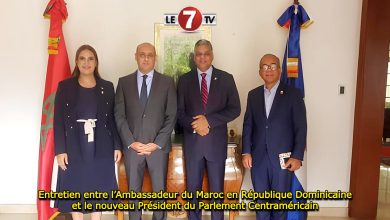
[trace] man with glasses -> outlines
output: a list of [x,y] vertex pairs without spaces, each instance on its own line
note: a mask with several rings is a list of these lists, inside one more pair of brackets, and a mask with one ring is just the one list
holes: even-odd
[[[166,191],[166,181],[168,161],[168,156],[171,146],[170,136],[176,121],[177,101],[175,88],[173,78],[161,74],[154,70],[156,59],[156,52],[154,46],[149,43],[144,43],[137,46],[135,55],[135,59],[138,65],[138,70],[131,74],[119,79],[117,89],[115,103],[115,115],[117,127],[124,147],[123,151],[125,162],[126,174],[129,187],[129,191],[141,192],[145,166],[147,166],[151,179],[153,192]],[[141,210],[129,211],[129,220],[141,220]],[[166,219],[166,211],[155,211],[153,214],[153,220],[162,220]],[[137,204],[138,200],[130,200],[131,203]]]
[[[178,120],[183,128],[184,138],[184,159],[185,159],[187,191],[193,193],[194,198],[191,202],[197,204],[199,200],[196,197],[196,191],[202,191],[203,176],[206,168],[208,173],[209,192],[224,192],[225,161],[227,157],[227,123],[239,116],[240,112],[240,104],[238,92],[232,75],[216,68],[212,66],[213,56],[213,48],[209,41],[202,39],[195,44],[194,53],[194,61],[197,67],[179,78],[178,87]],[[194,211],[189,211],[189,220],[201,220],[201,210],[198,209]],[[223,211],[212,211],[211,216],[211,220],[223,220]],[[222,198],[218,200],[214,199],[210,202],[223,202]]]
[[[272,54],[266,54],[261,59],[259,65],[259,75],[264,81],[264,85],[258,87],[252,90],[248,93],[247,106],[243,126],[243,156],[242,161],[245,168],[251,168],[251,173],[252,183],[256,192],[274,191],[281,192],[289,192],[294,171],[299,169],[302,163],[306,144],[307,128],[305,104],[301,92],[297,89],[286,85],[280,82],[281,71],[279,58]],[[287,211],[256,211],[256,218],[259,220],[276,219],[280,220],[287,219]],[[287,202],[276,200],[260,200],[256,202],[264,203],[266,202],[273,203]]]

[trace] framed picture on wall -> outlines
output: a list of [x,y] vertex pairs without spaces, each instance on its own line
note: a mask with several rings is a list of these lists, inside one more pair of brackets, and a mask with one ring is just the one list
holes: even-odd
[[166,74],[172,77],[177,81],[178,77],[183,74],[189,71],[194,67],[193,58],[193,51],[195,43],[200,39],[206,39],[211,41],[211,26],[201,26],[197,31],[193,32],[186,32],[178,26],[166,26],[166,25],[157,23],[155,26],[155,32],[154,32],[156,52],[158,57],[157,61],[157,65],[156,69],[161,73]]

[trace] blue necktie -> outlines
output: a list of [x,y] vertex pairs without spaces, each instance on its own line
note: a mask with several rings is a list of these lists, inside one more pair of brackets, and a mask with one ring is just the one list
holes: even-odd
[[141,86],[140,101],[143,109],[145,109],[147,101],[147,91],[146,78],[148,77],[146,74],[141,77],[143,77],[142,88]]

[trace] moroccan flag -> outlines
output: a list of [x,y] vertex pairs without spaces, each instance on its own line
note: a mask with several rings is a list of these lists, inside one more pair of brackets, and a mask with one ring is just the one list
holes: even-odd
[[[303,98],[305,96],[302,64],[300,46],[299,47],[300,33],[300,29],[305,28],[311,25],[313,21],[310,18],[302,6],[298,4],[293,4],[281,15],[277,22],[281,26],[289,30],[288,38],[285,52],[282,67],[281,81],[286,84],[301,90]],[[295,197],[295,191],[303,191],[306,187],[306,178],[307,174],[306,169],[306,149],[305,151],[304,162],[302,167],[294,173],[291,185],[291,192],[293,192],[293,202],[306,202],[306,200],[297,200]],[[307,211],[288,211],[287,220],[302,220],[307,219]]]
[[[39,152],[38,181],[38,190],[43,190],[47,192],[51,192],[51,186],[53,166],[55,154],[54,153],[54,136],[53,127],[54,105],[55,94],[57,89],[58,83],[62,80],[70,76],[70,67],[62,29],[62,24],[67,17],[67,10],[64,0],[50,0],[44,13],[45,17],[50,19],[50,26],[48,44],[48,53],[49,55],[47,68],[45,88],[43,102],[41,123]],[[38,220],[43,220],[54,219],[55,216],[59,214],[56,209],[50,207],[50,200],[41,200],[37,199]]]

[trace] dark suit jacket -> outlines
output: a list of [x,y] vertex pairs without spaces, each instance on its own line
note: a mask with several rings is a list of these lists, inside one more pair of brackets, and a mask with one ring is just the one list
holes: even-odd
[[[209,160],[214,161],[225,161],[227,154],[227,123],[239,116],[241,110],[238,92],[232,75],[228,73],[213,67],[207,105],[205,111],[203,110],[197,70],[193,70],[185,74],[179,78],[178,87],[178,120],[183,128],[184,138],[184,153],[190,158],[200,158],[204,156]],[[193,121],[193,117],[204,113],[209,123],[210,127],[210,133],[202,138],[199,134],[194,134],[191,124]]]
[[292,153],[291,157],[296,159],[303,160],[304,150],[306,145],[307,127],[305,106],[302,95],[299,90],[280,83],[275,95],[268,119],[266,118],[264,95],[264,85],[251,90],[248,94],[247,107],[244,119],[243,128],[243,154],[251,154],[253,159],[259,161],[268,155],[273,165],[280,167],[279,160],[279,154],[288,152]]
[[[54,122],[54,130],[55,154],[67,153],[70,160],[80,160],[81,153],[79,143],[79,132],[77,119],[77,112],[76,107],[79,90],[78,79],[73,77],[68,79],[64,80],[59,83],[55,99]],[[113,85],[111,82],[101,79],[97,79],[96,82],[97,110],[97,118],[95,132],[95,156],[100,158],[105,157],[114,157],[114,149],[122,150],[122,148],[118,133],[115,124],[113,111],[114,103],[114,90]]]
[[176,93],[173,78],[166,76],[154,71],[154,73],[151,88],[147,103],[144,111],[141,106],[137,84],[137,72],[135,72],[119,79],[117,88],[115,106],[115,114],[117,127],[124,146],[128,146],[137,141],[143,143],[154,143],[161,147],[163,151],[168,152],[170,151],[171,145],[170,139],[173,128],[176,121],[177,103]]

